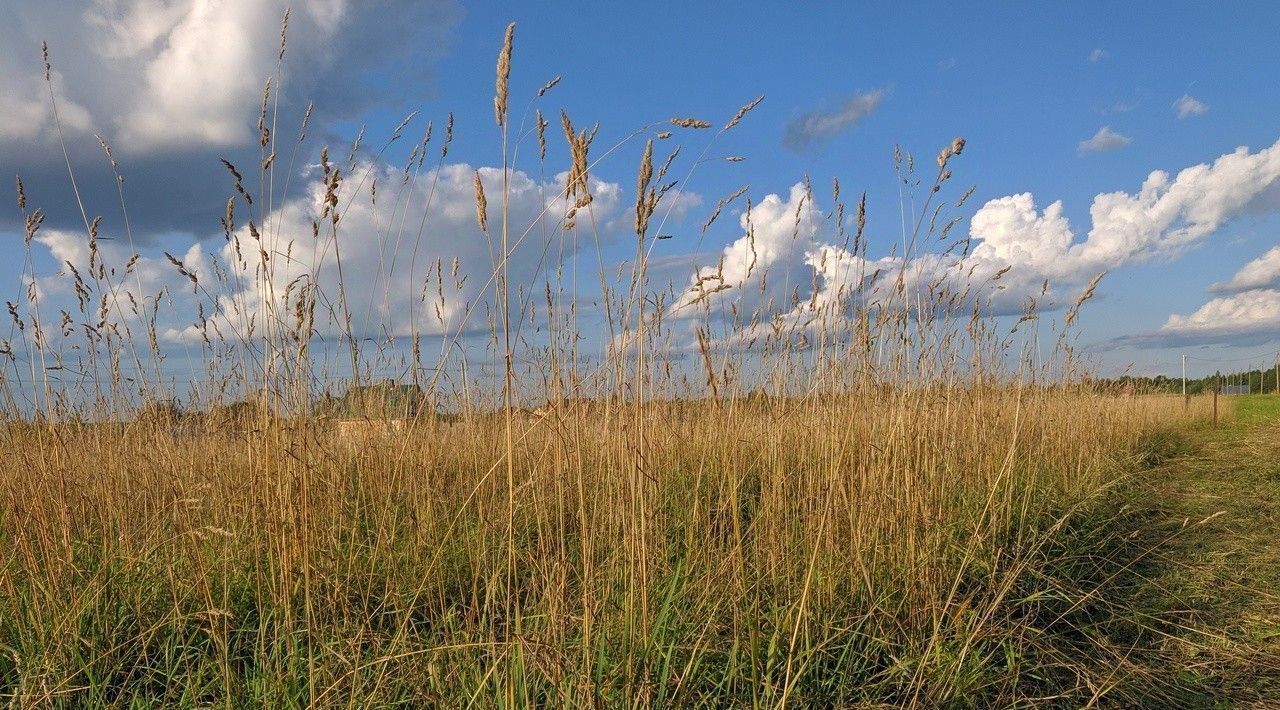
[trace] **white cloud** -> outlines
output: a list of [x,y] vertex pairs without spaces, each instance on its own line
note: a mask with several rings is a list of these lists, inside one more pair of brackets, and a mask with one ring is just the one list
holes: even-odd
[[[305,195],[282,205],[259,226],[260,239],[253,237],[246,223],[217,251],[206,251],[199,241],[172,252],[202,283],[199,295],[163,254],[141,256],[126,278],[123,265],[131,255],[119,239],[98,243],[105,263],[116,268],[115,282],[120,303],[127,303],[128,292],[141,302],[167,287],[166,305],[157,319],[158,336],[167,343],[199,342],[203,331],[194,323],[199,302],[208,318],[228,338],[244,335],[252,318],[260,335],[264,310],[277,312],[292,326],[292,301],[286,302],[285,293],[313,283],[323,296],[316,310],[316,331],[325,336],[343,332],[337,254],[340,249],[342,280],[355,334],[360,337],[402,336],[415,332],[426,335],[485,329],[486,312],[481,302],[492,301],[494,252],[477,224],[473,178],[478,171],[489,197],[488,228],[497,250],[502,169],[454,164],[405,180],[403,170],[382,164],[363,164],[339,188],[340,216],[335,240],[324,212],[325,185],[320,179],[309,180]],[[511,254],[509,263],[513,309],[534,298],[541,303],[540,277],[555,269],[558,259],[593,241],[588,235],[562,231],[561,220],[572,204],[559,197],[565,175],[543,184],[516,170],[510,176]],[[43,229],[36,239],[59,264],[70,262],[86,277],[90,272],[88,243],[82,233]],[[46,306],[76,311],[71,283],[65,274],[40,274],[36,281]],[[621,211],[622,191],[618,185],[593,179],[590,209],[602,225]],[[112,320],[135,320],[113,307]],[[578,230],[587,230],[590,220],[578,219]],[[313,237],[312,222],[320,224],[319,239]],[[371,194],[374,179],[378,184],[376,205]]]
[[81,17],[84,23],[95,30],[100,39],[97,49],[104,58],[117,59],[133,57],[141,53],[153,51],[185,17],[190,9],[189,4],[159,0],[136,0],[132,2],[96,2],[82,12]]
[[870,91],[857,93],[843,100],[834,109],[810,111],[796,118],[787,125],[784,138],[784,145],[795,151],[801,151],[813,144],[829,138],[856,124],[876,110],[886,95],[885,89],[875,89]]
[[[117,129],[121,146],[135,151],[155,149],[174,144],[220,146],[241,145],[254,139],[251,130],[254,99],[262,95],[265,77],[270,74],[279,39],[272,41],[283,8],[272,2],[219,3],[212,0],[195,0],[168,30],[154,53],[143,58],[145,83],[138,87],[133,108],[118,119]],[[318,26],[305,28],[322,42],[330,37]]]
[[[144,318],[132,312],[130,297],[152,313],[157,293],[166,292],[155,321],[158,340],[167,345],[197,344],[205,333],[237,341],[252,330],[259,338],[267,327],[292,329],[298,287],[314,284],[321,295],[314,328],[319,335],[333,337],[345,332],[339,297],[344,291],[354,334],[360,339],[484,332],[495,297],[493,274],[501,216],[502,169],[454,164],[407,179],[402,169],[387,165],[363,163],[342,184],[338,194],[341,210],[335,238],[324,214],[325,185],[318,175],[307,181],[305,194],[279,207],[257,228],[257,239],[245,223],[220,248],[209,250],[204,242],[191,242],[171,252],[201,282],[199,293],[163,254],[150,253],[137,259],[126,276],[123,265],[132,257],[127,245],[119,239],[99,241],[99,253],[110,274],[110,321],[133,329],[134,337],[143,337]],[[625,223],[622,187],[592,178],[592,202],[577,210],[576,228],[565,232],[562,219],[574,202],[561,197],[565,173],[542,184],[521,171],[510,174],[511,255],[508,261],[513,311],[518,314],[522,306],[543,304],[542,280],[552,276],[560,260],[595,242],[590,224]],[[45,317],[61,308],[76,314],[76,296],[67,263],[87,277],[90,273],[90,249],[83,233],[45,228],[36,239],[56,264],[58,273],[40,272],[35,280]],[[488,194],[488,240],[477,224],[474,179],[478,172]],[[702,201],[697,194],[670,192],[657,208],[677,213]],[[90,298],[90,316],[77,318],[95,321],[98,293],[95,289]],[[209,324],[207,332],[196,320],[201,306]],[[284,322],[276,326],[263,324],[272,312]],[[320,225],[319,238],[313,236],[312,223]],[[597,236],[606,240],[616,235],[606,232]]]
[[1236,293],[1255,289],[1274,288],[1280,288],[1280,245],[1271,249],[1263,255],[1253,260],[1240,269],[1229,281],[1211,285],[1209,289],[1210,293]]
[[[63,350],[50,321],[56,313],[75,314],[75,323],[86,322],[98,327],[100,298],[106,297],[108,321],[123,330],[129,329],[138,347],[144,347],[147,316],[156,314],[157,336],[162,337],[195,318],[197,297],[193,294],[191,282],[174,268],[163,255],[138,258],[126,272],[126,266],[132,255],[125,243],[115,240],[98,242],[98,254],[107,271],[107,280],[97,284],[92,278],[93,271],[90,267],[90,248],[83,232],[43,229],[34,241],[44,247],[58,266],[55,273],[24,274],[24,282],[32,282],[39,299],[47,346],[52,350]],[[191,243],[184,249],[174,249],[174,255],[192,272],[204,276],[211,274],[211,256],[202,251],[200,243]],[[78,312],[75,288],[68,265],[73,266],[85,279],[90,291],[86,292],[87,315]],[[71,332],[77,339],[80,325],[74,325]],[[157,310],[157,300],[171,307]],[[22,315],[29,320],[33,317],[29,310]]]
[[739,216],[741,235],[724,247],[716,262],[696,269],[668,313],[671,318],[700,319],[706,312],[716,317],[729,307],[753,321],[716,344],[758,344],[767,338],[803,338],[820,323],[830,327],[848,318],[847,306],[857,299],[873,307],[901,304],[900,294],[922,292],[945,283],[958,283],[960,292],[970,283],[977,285],[964,298],[989,300],[998,294],[980,285],[1003,266],[998,260],[977,257],[963,262],[957,255],[921,254],[908,261],[897,255],[870,260],[850,251],[847,245],[824,242],[823,230],[832,226],[803,183],[792,185],[786,197],[770,193]]
[[1062,201],[1055,201],[1041,213],[1037,213],[1033,197],[1029,192],[990,200],[973,215],[970,224],[970,235],[979,240],[974,252],[975,258],[992,260],[1033,269],[1038,273],[1052,274],[1061,271],[1066,264],[1064,258],[1074,242],[1074,232],[1065,215]]
[[1101,61],[1109,57],[1110,53],[1108,50],[1100,48],[1095,48],[1089,53],[1088,58],[1089,62],[1096,63]]
[[[261,303],[277,303],[289,284],[300,277],[317,284],[331,299],[337,298],[339,279],[337,250],[341,250],[341,272],[355,331],[368,336],[448,333],[484,328],[483,313],[470,308],[494,289],[491,282],[500,222],[501,169],[460,164],[443,167],[434,181],[432,174],[422,175],[408,190],[408,195],[380,197],[381,208],[370,201],[367,186],[375,176],[382,185],[394,185],[402,171],[390,166],[374,166],[363,192],[341,215],[335,243],[322,216],[325,189],[321,181],[311,182],[308,196],[284,206],[267,225],[277,235],[269,252],[277,255],[269,279],[252,279],[261,263],[252,238],[244,227],[236,234],[243,259],[238,271],[247,276],[248,285],[226,302],[253,310]],[[523,288],[525,295],[563,252],[591,242],[585,235],[564,234],[559,220],[570,206],[559,196],[565,175],[543,185],[517,170],[510,176],[511,253],[508,262],[514,306]],[[622,197],[619,185],[593,180],[591,209],[603,223],[617,211]],[[473,176],[478,172],[489,196],[488,218],[491,243],[477,225]],[[234,241],[222,249],[220,258],[229,264],[237,261]],[[330,320],[321,325],[321,332],[332,335],[340,332],[340,323]],[[320,244],[311,237],[311,222],[321,222]],[[412,207],[404,215],[397,215],[395,206],[407,200]],[[427,212],[421,240],[416,233],[425,208]]]
[[1173,107],[1179,119],[1185,119],[1189,117],[1201,115],[1205,113],[1209,110],[1209,106],[1203,102],[1188,94],[1185,94],[1173,103]]
[[1227,282],[1212,284],[1208,290],[1222,295],[1211,299],[1190,314],[1171,314],[1160,328],[1152,332],[1117,338],[1105,344],[1109,348],[1128,347],[1155,348],[1202,344],[1248,345],[1280,340],[1280,247],[1275,247],[1247,264]]
[[1153,333],[1118,339],[1112,346],[1163,347],[1215,343],[1238,345],[1256,344],[1280,339],[1280,289],[1257,289],[1229,296],[1212,299],[1189,315],[1172,314],[1161,328]]
[[1111,347],[1126,347],[1153,348],[1201,344],[1247,345],[1280,340],[1280,247],[1274,247],[1263,255],[1249,262],[1228,281],[1211,285],[1208,292],[1222,295],[1212,298],[1189,314],[1171,314],[1160,328],[1152,332],[1118,338],[1106,344]]
[[[34,78],[23,79],[11,76],[7,83],[0,74],[0,141],[52,141],[56,135],[54,115],[48,94],[48,88]],[[58,117],[64,131],[75,133],[89,131],[94,120],[88,109],[67,97],[66,83],[62,71],[52,70],[50,76],[53,94],[58,106]]]
[[[280,20],[289,3],[284,0],[97,0],[78,10],[32,5],[23,9],[24,21],[0,26],[0,41],[18,54],[0,62],[0,95],[9,99],[0,103],[1,139],[18,137],[12,127],[41,126],[48,101],[38,61],[40,41],[47,36],[54,68],[73,83],[70,89],[55,81],[65,129],[72,133],[102,132],[122,151],[138,154],[182,146],[222,147],[249,144],[256,138],[252,131],[266,78],[274,73],[279,47]],[[335,59],[330,49],[349,0],[333,0],[325,3],[306,3],[291,13],[289,51],[304,75],[323,77]],[[43,107],[37,121],[31,121],[32,105]]]
[[[699,318],[706,308],[717,314],[731,304],[742,314],[759,316],[727,339],[739,342],[787,330],[802,334],[814,323],[847,317],[850,303],[889,304],[901,294],[934,293],[939,287],[997,313],[1017,313],[1030,296],[1053,308],[1056,293],[1071,291],[1096,273],[1155,258],[1170,258],[1206,239],[1234,217],[1275,208],[1280,176],[1280,143],[1253,153],[1244,148],[1172,175],[1153,171],[1136,193],[1104,193],[1094,198],[1091,230],[1081,239],[1058,201],[1039,211],[1030,193],[997,198],[980,207],[969,222],[972,250],[863,259],[833,233],[835,226],[803,184],[794,185],[785,195],[767,195],[738,216],[739,236],[697,268],[671,309],[675,318]],[[344,182],[340,195],[344,207],[337,238],[355,331],[373,337],[484,329],[484,309],[467,314],[470,306],[491,298],[491,248],[476,226],[472,167],[455,163],[403,183],[403,171],[384,165],[364,165]],[[255,314],[264,303],[283,311],[282,295],[297,278],[314,282],[331,300],[337,297],[337,265],[323,212],[324,185],[312,179],[304,195],[277,208],[261,228],[270,273],[264,278],[257,243],[242,224],[234,242],[208,253],[196,242],[171,250],[218,298],[193,297],[190,286],[162,256],[144,256],[121,287],[149,296],[166,286],[176,307],[159,323],[164,339],[189,342],[201,334],[191,325],[197,300],[204,300],[206,315],[235,333],[238,312]],[[563,175],[544,185],[517,171],[511,177],[512,240],[520,242],[511,259],[513,293],[528,294],[560,256],[558,219],[567,206],[556,198]],[[1230,329],[1269,329],[1275,312],[1278,247],[1243,268],[1221,290],[1241,292],[1214,300],[1192,314],[1171,316],[1160,337],[1218,336]],[[57,262],[68,261],[87,274],[88,248],[82,235],[46,229],[38,239]],[[621,187],[596,181],[592,206],[599,224],[608,224],[626,213]],[[67,279],[43,274],[37,281],[41,295],[75,305]],[[479,168],[489,200],[489,229],[496,228],[500,169]],[[129,256],[119,240],[100,243],[108,262],[120,266]],[[322,311],[316,327],[323,333],[336,334],[339,324]],[[214,273],[220,268],[228,274],[227,287],[215,286]],[[679,197],[672,207],[700,202],[696,195]],[[323,225],[319,241],[312,238],[311,223]],[[375,177],[379,186],[376,206],[370,194]],[[428,213],[420,240],[417,233],[424,209]],[[565,245],[592,243],[583,235]]]
[[1211,235],[1231,219],[1250,211],[1275,210],[1280,192],[1280,142],[1252,154],[1244,146],[1212,162],[1186,168],[1173,177],[1163,171],[1152,171],[1135,194],[1119,192],[1097,194],[1090,209],[1092,225],[1086,238],[1078,243],[1057,202],[1038,215],[1030,195],[1008,197],[986,203],[973,217],[971,234],[982,242],[973,250],[976,257],[989,255],[1019,266],[1029,265],[1051,277],[1081,278],[1134,261],[1173,257]]
[[[1204,241],[1235,217],[1280,209],[1280,147],[1280,143],[1253,153],[1242,147],[1209,163],[1188,167],[1174,176],[1154,170],[1135,193],[1120,192],[1097,194],[1090,209],[1091,227],[1082,240],[1067,217],[1062,202],[1054,202],[1040,212],[1029,192],[993,199],[979,208],[970,221],[971,250],[966,257],[956,253],[923,253],[904,261],[899,257],[865,260],[820,237],[825,222],[802,185],[793,186],[787,199],[770,194],[739,221],[744,233],[724,248],[719,262],[698,268],[672,313],[695,318],[702,310],[689,305],[704,302],[713,311],[731,302],[744,314],[762,307],[764,321],[741,332],[740,337],[754,337],[762,327],[805,322],[821,316],[824,308],[848,303],[856,295],[866,303],[884,302],[902,283],[909,293],[934,291],[934,287],[948,285],[952,293],[983,304],[990,312],[1018,313],[1032,297],[1043,307],[1055,307],[1058,293],[1072,292],[1095,274],[1154,259],[1169,259]],[[1257,285],[1280,258],[1279,248],[1237,274],[1238,286]],[[1208,322],[1215,309],[1242,308],[1238,321],[1255,316],[1268,297],[1255,295],[1241,301],[1220,301],[1198,318]],[[1174,320],[1169,328],[1184,328],[1198,319],[1190,315],[1186,323]]]
[[1124,147],[1132,143],[1132,138],[1121,134],[1113,130],[1110,126],[1103,125],[1094,136],[1079,143],[1078,152],[1098,152],[1116,150]]
[[[804,258],[807,251],[817,248],[816,238],[821,222],[821,215],[803,184],[795,184],[786,199],[776,194],[769,194],[740,215],[738,223],[744,234],[725,247],[717,264],[701,267],[692,276],[687,290],[682,293],[673,307],[673,313],[680,315],[694,315],[691,305],[701,302],[715,303],[727,297],[722,294],[732,289],[734,299],[743,296],[761,301],[768,295],[778,296],[777,290],[788,283],[787,275],[805,280],[802,285],[807,285],[810,279],[805,275]],[[771,294],[759,293],[761,283],[774,290]]]
[[[281,139],[282,153],[296,136],[307,102],[315,100],[309,131],[313,141],[301,149],[300,160],[313,156],[335,120],[357,116],[374,104],[393,97],[391,110],[408,112],[433,89],[429,71],[459,13],[452,0],[315,0],[297,4],[286,0],[86,0],[82,2],[8,2],[0,36],[0,164],[22,176],[32,203],[47,208],[66,193],[66,171],[44,79],[41,41],[49,40],[52,82],[66,146],[88,210],[105,214],[108,227],[119,221],[115,180],[93,134],[101,134],[111,146],[126,179],[131,223],[140,240],[175,231],[196,233],[214,226],[228,181],[218,158],[225,157],[244,168],[260,161],[256,126],[266,79],[276,77],[267,119]],[[48,210],[49,227],[70,228],[81,219],[77,210]],[[281,17],[291,4],[287,51],[279,69]],[[369,74],[393,65],[395,82],[369,81]],[[20,228],[11,215],[0,214],[0,229]]]

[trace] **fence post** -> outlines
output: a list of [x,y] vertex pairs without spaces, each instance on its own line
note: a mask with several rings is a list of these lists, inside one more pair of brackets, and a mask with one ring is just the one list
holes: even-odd
[[1216,428],[1218,421],[1218,396],[1220,388],[1219,379],[1215,376],[1213,391],[1213,423]]

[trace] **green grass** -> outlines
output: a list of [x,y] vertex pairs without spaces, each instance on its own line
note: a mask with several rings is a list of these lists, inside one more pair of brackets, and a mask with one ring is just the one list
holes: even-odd
[[[1143,470],[1116,498],[1079,519],[1063,538],[1063,563],[1058,567],[1065,598],[1076,599],[1092,587],[1097,598],[1065,615],[1071,627],[1058,641],[1065,648],[1074,644],[1092,663],[1116,666],[1116,685],[1104,695],[1119,706],[1212,708],[1225,707],[1275,707],[1280,705],[1280,546],[1275,545],[1280,523],[1280,396],[1233,397],[1234,415],[1227,414],[1220,425],[1188,427],[1150,440]],[[1084,564],[1072,566],[1070,552],[1092,547],[1097,553]]]
[[1254,424],[1271,420],[1280,419],[1280,394],[1266,394],[1264,395],[1235,396],[1236,418],[1239,423],[1246,424]]

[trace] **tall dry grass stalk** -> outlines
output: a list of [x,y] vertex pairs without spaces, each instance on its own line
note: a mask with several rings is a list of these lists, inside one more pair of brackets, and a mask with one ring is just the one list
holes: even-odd
[[[321,151],[324,214],[307,234],[286,234],[261,205],[288,198],[272,192],[279,134],[268,81],[259,119],[263,194],[254,194],[234,165],[222,230],[238,255],[261,253],[257,267],[198,274],[169,257],[199,297],[205,376],[183,392],[166,385],[156,324],[161,298],[143,299],[120,280],[138,260],[68,274],[81,308],[61,325],[86,334],[74,350],[52,344],[37,291],[8,307],[17,335],[4,346],[4,467],[0,480],[0,696],[20,706],[107,704],[316,706],[433,705],[909,705],[1027,701],[1051,677],[1086,688],[1088,670],[1063,657],[1035,626],[1036,591],[1061,527],[1121,481],[1151,432],[1205,417],[1204,406],[1158,397],[1117,398],[1091,388],[1063,330],[1053,357],[1015,339],[964,290],[900,278],[882,301],[866,298],[866,274],[831,304],[812,303],[803,322],[775,318],[777,306],[713,309],[711,295],[729,289],[722,272],[699,283],[697,353],[687,359],[673,343],[676,293],[651,282],[647,267],[669,208],[662,198],[693,179],[700,155],[679,182],[666,181],[678,150],[654,171],[654,139],[643,145],[635,197],[636,250],[630,278],[614,282],[596,254],[607,341],[599,362],[586,357],[579,320],[579,234],[596,239],[589,150],[599,128],[579,129],[561,112],[568,159],[564,190],[546,205],[564,205],[557,230],[511,222],[510,177],[517,145],[531,140],[545,162],[547,124],[538,108],[534,133],[508,131],[513,24],[499,53],[494,108],[503,154],[500,232],[486,290],[495,378],[478,384],[471,373],[482,356],[459,357],[464,323],[439,321],[443,335],[414,332],[408,382],[374,386],[363,375],[399,358],[391,340],[362,347],[341,268],[341,215],[361,189],[383,210],[402,202],[395,185],[380,187],[353,156],[342,168]],[[958,248],[936,195],[944,193],[963,140],[945,147],[922,210],[904,219],[902,255]],[[349,350],[346,397],[329,398],[317,371],[317,303]],[[335,259],[339,282],[323,284],[316,269],[276,292],[274,255],[297,248]],[[568,257],[513,293],[508,262],[539,238]],[[865,257],[866,199],[860,198],[851,235],[836,182],[829,226],[836,242]],[[244,278],[275,295],[248,312],[213,318],[219,295],[238,291]],[[442,258],[421,286],[422,308],[442,313],[447,282],[463,278]],[[423,167],[431,125],[409,160],[404,180],[435,180],[453,137],[450,113],[436,171]],[[654,122],[602,152],[607,158],[641,137],[672,138],[655,127],[709,128],[702,118]],[[67,365],[106,376],[108,387],[54,378]],[[18,202],[31,242],[42,221],[18,181]],[[478,228],[489,238],[488,200],[478,172],[474,179]],[[538,348],[518,336],[526,320],[547,335]],[[747,119],[758,98],[742,107],[710,141]],[[747,189],[718,201],[703,230]],[[421,348],[428,336],[442,341],[435,364]],[[1038,329],[1043,316],[1031,309],[1018,326]],[[1095,281],[1065,317],[1074,322]]]

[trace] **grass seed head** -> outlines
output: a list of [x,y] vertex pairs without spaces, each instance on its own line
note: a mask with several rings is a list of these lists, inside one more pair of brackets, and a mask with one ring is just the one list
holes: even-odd
[[515,26],[514,22],[509,24],[506,30],[502,47],[497,62],[494,105],[496,122],[499,127],[503,127],[506,123],[508,107],[509,81],[512,49]]
[[478,171],[473,176],[475,200],[476,218],[480,230],[487,233],[487,201],[482,180]]

